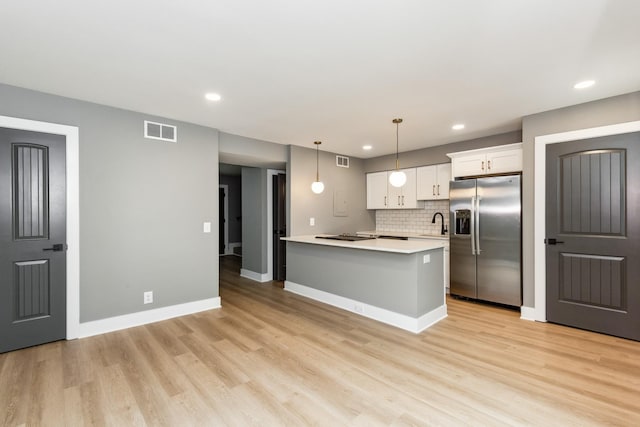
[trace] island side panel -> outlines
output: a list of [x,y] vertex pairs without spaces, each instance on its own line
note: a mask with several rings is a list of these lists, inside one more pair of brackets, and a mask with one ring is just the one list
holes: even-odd
[[[302,285],[358,301],[415,318],[425,313],[419,311],[419,291],[418,257],[422,258],[422,253],[405,254],[300,243],[288,241],[287,246],[287,280]],[[420,265],[420,270],[424,270],[420,276],[427,277],[429,268]],[[436,307],[442,305],[443,296],[440,296],[436,303]],[[432,254],[442,252],[441,247],[428,252]],[[435,275],[440,278],[438,283],[442,284],[442,276]],[[437,265],[434,258],[433,265]],[[429,305],[423,301],[424,306]]]
[[[416,261],[417,265],[416,270],[418,275],[417,304],[418,315],[421,315],[429,312],[441,306],[446,304],[443,283],[444,279],[443,262],[444,253],[442,249],[437,250],[433,250],[417,253]],[[428,256],[428,263],[424,262],[424,255]]]

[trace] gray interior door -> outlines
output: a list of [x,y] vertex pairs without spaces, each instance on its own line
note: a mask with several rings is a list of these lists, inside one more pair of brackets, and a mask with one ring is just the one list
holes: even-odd
[[640,132],[622,135],[547,145],[546,252],[547,276],[546,288],[547,317],[549,321],[640,341],[640,192],[638,188],[640,181]]
[[278,174],[273,176],[273,267],[273,280],[282,281],[286,280],[286,242],[279,239],[286,236],[286,174]]
[[0,353],[66,338],[66,198],[65,165],[65,138],[62,136],[0,128]]

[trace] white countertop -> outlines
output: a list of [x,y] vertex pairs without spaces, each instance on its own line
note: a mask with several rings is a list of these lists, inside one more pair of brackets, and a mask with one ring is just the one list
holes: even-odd
[[[281,240],[302,243],[339,247],[387,252],[409,254],[441,248],[445,247],[445,241],[441,239],[406,240],[374,239],[355,241],[345,241],[316,238],[316,235],[308,235],[304,236],[294,236],[281,238]],[[326,234],[319,234],[319,236],[326,236]]]
[[449,240],[449,234],[444,235],[420,234],[407,232],[389,231],[359,231],[355,234],[365,236],[390,236],[405,237],[413,239],[426,239]]

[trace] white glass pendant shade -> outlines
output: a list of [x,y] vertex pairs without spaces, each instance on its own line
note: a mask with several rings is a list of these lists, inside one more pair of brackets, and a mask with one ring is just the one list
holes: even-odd
[[312,190],[315,194],[319,194],[323,192],[324,188],[324,186],[323,182],[319,181],[316,181],[311,184],[311,188]]
[[395,170],[397,171],[392,172],[389,177],[389,182],[392,186],[397,187],[401,187],[406,183],[407,179],[407,178],[406,174],[402,171]]

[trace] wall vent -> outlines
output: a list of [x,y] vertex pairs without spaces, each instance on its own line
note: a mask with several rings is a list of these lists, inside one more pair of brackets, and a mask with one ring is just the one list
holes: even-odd
[[144,138],[159,140],[171,142],[177,142],[177,127],[175,126],[149,121],[144,121]]
[[349,168],[349,157],[338,155],[336,155],[336,165],[339,167]]

